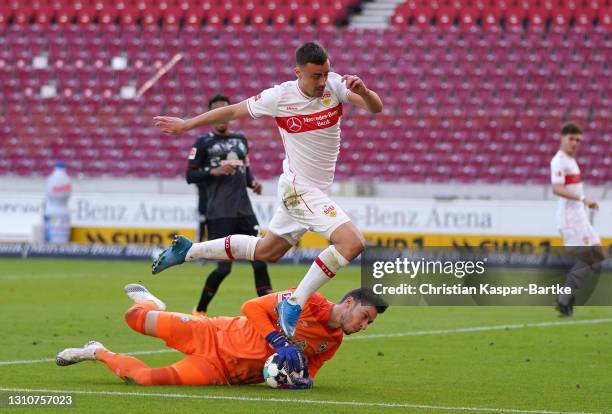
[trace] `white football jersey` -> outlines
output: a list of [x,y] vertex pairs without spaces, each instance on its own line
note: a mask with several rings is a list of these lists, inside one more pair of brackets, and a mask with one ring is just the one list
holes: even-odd
[[336,163],[340,147],[340,122],[343,111],[343,103],[347,100],[348,90],[340,75],[330,71],[322,97],[309,97],[300,90],[297,80],[285,82],[268,89],[247,100],[247,106],[251,116],[255,119],[265,115],[275,118],[285,149],[285,158],[283,162],[283,170],[288,179],[295,183],[314,186],[326,192],[333,182]]
[[[563,184],[570,191],[580,196],[584,195],[583,192],[583,186],[580,174],[580,169],[575,159],[561,150],[559,150],[552,159],[550,164],[551,168],[551,184]],[[559,197],[557,213],[557,221],[559,228],[565,228],[574,226],[588,221],[586,213],[586,208],[583,202],[574,200],[570,200],[563,197]]]

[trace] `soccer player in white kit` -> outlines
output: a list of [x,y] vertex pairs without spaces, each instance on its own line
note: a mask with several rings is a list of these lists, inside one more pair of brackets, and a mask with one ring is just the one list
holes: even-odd
[[[593,273],[593,266],[597,266],[604,258],[601,240],[588,219],[586,208],[597,210],[599,207],[597,203],[585,196],[579,168],[575,156],[582,140],[583,131],[579,126],[573,123],[566,123],[561,130],[561,137],[560,148],[551,161],[551,181],[554,194],[559,197],[557,212],[557,224],[564,241],[564,245],[574,251],[579,260],[568,274],[565,286],[571,286],[572,292],[581,288],[584,283]],[[557,299],[557,310],[564,316],[571,316],[573,312],[574,293],[570,295],[560,295]]]
[[316,42],[309,42],[299,47],[296,52],[295,80],[282,83],[244,101],[207,112],[187,120],[164,116],[154,117],[155,124],[168,134],[177,134],[202,126],[240,118],[269,116],[275,119],[284,145],[286,156],[283,162],[283,172],[278,183],[278,206],[264,238],[242,235],[232,235],[225,238],[195,244],[180,235],[171,246],[161,253],[153,265],[154,274],[176,264],[204,259],[219,260],[241,259],[274,262],[281,258],[308,230],[324,235],[332,244],[319,254],[293,294],[278,305],[279,324],[284,334],[293,337],[301,309],[307,299],[341,269],[361,253],[365,244],[363,236],[342,209],[327,196],[333,181],[336,163],[340,147],[340,120],[343,113],[343,104],[347,102],[373,113],[382,112],[383,104],[378,95],[369,89],[359,77],[352,75],[341,76],[330,71],[330,64],[326,50]]

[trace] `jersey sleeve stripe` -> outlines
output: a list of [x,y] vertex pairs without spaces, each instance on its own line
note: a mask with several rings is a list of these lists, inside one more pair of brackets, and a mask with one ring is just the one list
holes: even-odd
[[250,115],[253,119],[257,119],[258,117],[255,116],[251,108],[250,103],[250,99],[246,99],[247,109]]

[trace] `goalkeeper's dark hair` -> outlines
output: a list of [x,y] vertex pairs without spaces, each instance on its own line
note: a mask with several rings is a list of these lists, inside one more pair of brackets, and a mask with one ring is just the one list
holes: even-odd
[[214,96],[208,101],[208,108],[211,109],[212,105],[216,102],[226,102],[229,106],[231,103],[229,97],[226,96],[219,93]]
[[561,134],[562,136],[569,135],[582,135],[583,131],[581,127],[577,124],[572,122],[567,122],[569,123],[564,124],[561,129]]
[[339,303],[343,303],[351,296],[355,301],[360,303],[363,306],[374,306],[379,314],[383,314],[389,305],[387,301],[380,296],[374,293],[372,289],[363,287],[352,290],[345,294]]

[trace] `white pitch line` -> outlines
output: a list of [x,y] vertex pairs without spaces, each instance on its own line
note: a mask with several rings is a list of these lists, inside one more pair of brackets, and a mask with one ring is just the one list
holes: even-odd
[[216,400],[278,403],[330,405],[361,407],[398,408],[404,408],[440,411],[458,411],[481,412],[528,414],[599,414],[599,413],[550,411],[548,410],[528,410],[509,408],[472,407],[454,406],[441,406],[421,404],[405,403],[386,403],[351,401],[318,400],[308,399],[270,398],[238,396],[224,396],[214,395],[163,393],[127,392],[101,391],[71,390],[33,389],[11,388],[0,388],[0,392],[33,393],[48,393],[71,394],[98,395],[142,397],[172,398],[191,399]]
[[[454,328],[442,330],[427,330],[393,333],[375,334],[345,337],[344,341],[361,340],[401,337],[421,336],[426,335],[449,334],[475,332],[516,329],[546,327],[552,327],[570,325],[595,324],[612,323],[612,318],[595,319],[549,322],[514,324],[483,326],[459,328]],[[0,361],[0,366],[39,363],[55,361],[55,358],[44,358],[42,359],[5,361]],[[178,352],[173,349],[159,349],[161,350],[139,351],[123,353],[129,355],[148,355],[161,353]]]

